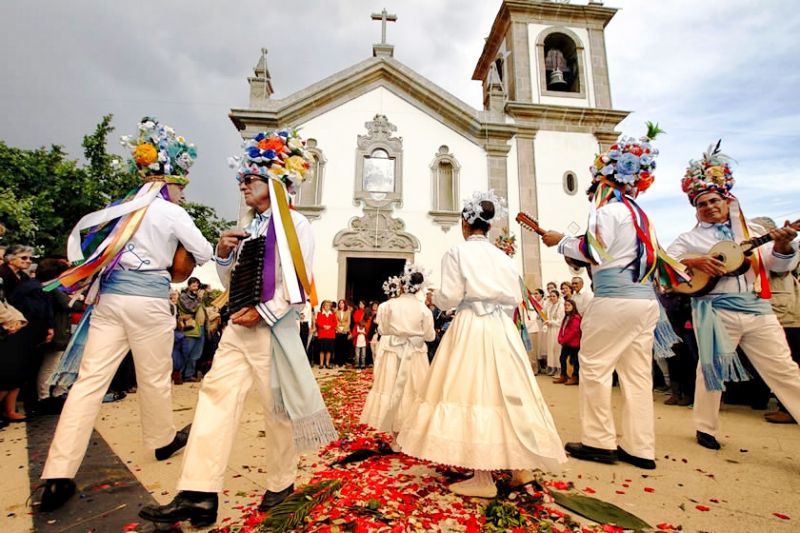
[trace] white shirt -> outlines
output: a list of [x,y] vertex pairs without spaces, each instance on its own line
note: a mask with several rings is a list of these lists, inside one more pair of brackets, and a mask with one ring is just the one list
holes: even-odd
[[545,326],[549,329],[554,328],[559,329],[565,315],[563,301],[560,297],[554,304],[549,299],[544,306],[544,310],[547,316],[545,323]]
[[[725,239],[719,238],[713,224],[700,223],[691,230],[682,234],[668,247],[667,252],[678,259],[691,255],[706,255],[715,243]],[[799,255],[795,251],[790,255],[779,254],[773,250],[775,244],[771,241],[759,248],[766,270],[774,272],[787,272],[793,270],[797,265]],[[752,267],[744,274],[737,277],[722,277],[718,282],[710,294],[735,293],[745,293],[754,291],[754,275]],[[747,223],[751,236],[755,237],[766,233],[764,228],[748,221]]]
[[[591,265],[592,272],[614,267],[623,268],[636,260],[639,252],[637,235],[631,214],[625,205],[617,201],[613,201],[604,205],[597,210],[597,230],[599,239],[604,245],[607,252],[613,259],[598,265]],[[566,236],[558,243],[558,252],[566,256],[583,261],[588,261],[578,247],[579,238]]]
[[384,314],[381,318],[380,328],[383,334],[404,337],[422,337],[429,342],[435,340],[435,334],[433,316],[431,312],[423,302],[419,301],[414,294],[405,293],[385,303]]
[[590,293],[573,293],[570,299],[574,304],[579,314],[583,315],[589,303],[594,296]]
[[171,266],[179,241],[194,258],[198,266],[204,264],[212,257],[213,249],[196,226],[188,213],[182,207],[157,196],[149,206],[137,230],[125,246],[119,264],[124,270],[145,271],[160,271],[168,277],[167,269]]
[[432,301],[439,309],[448,310],[456,307],[463,302],[495,304],[503,306],[512,312],[522,299],[518,272],[514,263],[507,255],[492,244],[484,237],[471,236],[464,242],[452,248],[443,256],[441,269],[442,273],[441,288],[433,293]]
[[[280,257],[276,245],[276,278],[275,291],[271,300],[262,302],[256,306],[258,312],[268,325],[273,325],[288,312],[292,307],[283,279],[283,272],[280,265]],[[310,222],[301,214],[294,210],[290,210],[291,215],[301,249],[306,271],[311,277],[314,249],[314,240]],[[241,242],[232,256],[237,256],[244,242],[253,238],[266,234],[271,216],[271,208],[256,217],[246,229],[250,233],[249,237]],[[217,259],[217,270],[220,278],[226,287],[229,286],[233,263],[232,257]]]

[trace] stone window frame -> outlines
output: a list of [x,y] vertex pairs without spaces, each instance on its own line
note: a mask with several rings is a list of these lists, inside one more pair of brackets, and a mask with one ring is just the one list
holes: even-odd
[[313,179],[315,179],[314,199],[313,203],[297,203],[295,206],[296,210],[312,220],[318,218],[325,207],[322,203],[322,192],[324,181],[324,173],[327,160],[322,150],[318,147],[316,139],[308,138],[306,144],[305,149],[317,161],[317,172]]
[[[429,212],[435,223],[439,224],[444,232],[449,231],[449,228],[459,222],[461,216],[461,212],[458,208],[458,202],[460,198],[460,175],[461,165],[455,157],[449,150],[448,145],[441,145],[438,150],[436,155],[430,165],[431,175],[431,186],[432,208]],[[442,162],[450,164],[452,169],[453,191],[453,201],[454,211],[439,210],[439,189],[438,191],[439,177],[438,172]]]
[[[569,195],[576,195],[579,189],[579,186],[577,174],[573,171],[569,170],[563,173],[562,180],[562,185],[565,192]],[[574,178],[574,188],[572,191],[568,186],[568,179],[570,175]]]
[[[585,62],[585,48],[582,41],[579,36],[567,28],[562,26],[556,26],[545,29],[541,32],[537,38],[536,48],[539,76],[540,96],[561,97],[583,99],[587,99],[587,84]],[[560,34],[572,40],[575,46],[578,65],[578,69],[580,92],[552,91],[547,89],[545,55],[544,44],[546,39],[552,34]]]
[[[354,205],[358,205],[359,201],[363,202],[367,207],[382,208],[394,203],[402,208],[403,192],[403,155],[402,138],[396,137],[391,137],[391,133],[397,130],[396,126],[390,123],[385,115],[376,115],[372,121],[365,123],[369,135],[358,135],[357,142],[354,193]],[[384,150],[394,162],[394,191],[386,194],[381,198],[375,198],[374,193],[364,190],[363,183],[364,159],[378,149]]]

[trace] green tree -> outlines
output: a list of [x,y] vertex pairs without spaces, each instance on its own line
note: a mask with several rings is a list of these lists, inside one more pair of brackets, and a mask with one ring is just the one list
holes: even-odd
[[[19,242],[31,245],[43,254],[64,254],[69,231],[83,215],[103,207],[141,185],[139,178],[124,165],[120,157],[106,152],[107,141],[114,129],[111,123],[113,116],[109,114],[103,117],[93,133],[85,136],[82,142],[86,164],[82,165],[69,158],[60,145],[29,150],[12,147],[0,140],[0,222],[6,226],[5,243]],[[200,204],[186,204],[186,208],[206,237],[213,242],[217,240],[219,232],[234,224],[218,217],[214,208]]]
[[213,208],[202,204],[190,202],[184,202],[181,205],[193,219],[198,228],[206,239],[213,244],[216,244],[222,231],[231,228],[236,223],[220,218]]

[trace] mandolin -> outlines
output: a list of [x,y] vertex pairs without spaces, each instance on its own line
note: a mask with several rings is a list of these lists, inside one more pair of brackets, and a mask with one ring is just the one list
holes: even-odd
[[196,262],[194,258],[186,249],[183,245],[179,243],[176,249],[172,264],[168,269],[171,276],[172,283],[181,283],[189,278],[196,266]]
[[[541,236],[542,236],[547,232],[539,226],[538,221],[526,213],[520,211],[516,216],[515,220],[523,228],[536,233]],[[570,257],[564,256],[564,260],[570,267],[575,269],[586,268],[588,272],[590,267],[590,263],[578,260]]]
[[[771,235],[768,233],[740,243],[728,240],[724,240],[717,243],[711,248],[707,254],[687,254],[680,259],[684,259],[708,255],[722,262],[726,272],[723,276],[713,276],[702,271],[689,269],[688,273],[691,275],[691,280],[683,282],[671,288],[669,292],[692,296],[702,296],[710,293],[722,277],[735,277],[746,273],[751,266],[750,256],[755,249],[773,240]],[[789,225],[796,230],[800,229],[800,219]]]

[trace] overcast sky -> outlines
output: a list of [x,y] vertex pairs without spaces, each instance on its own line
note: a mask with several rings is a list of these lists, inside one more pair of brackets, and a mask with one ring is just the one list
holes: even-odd
[[[235,218],[238,194],[225,160],[239,150],[240,138],[227,116],[231,108],[248,106],[248,77],[264,46],[278,99],[371,56],[371,44],[380,40],[380,25],[368,17],[385,7],[400,19],[388,27],[388,41],[395,45],[395,58],[471,105],[481,107],[480,83],[470,79],[501,0],[312,0],[290,4],[263,1],[141,0],[136,2],[4,0],[0,3],[0,62],[0,138],[11,145],[28,148],[52,144],[63,144],[75,159],[81,156],[80,141],[106,113],[113,113],[116,128],[110,149],[119,154],[118,135],[132,133],[142,115],[155,115],[197,145],[200,155],[193,169],[188,198],[212,205],[225,217]],[[622,8],[605,30],[614,108],[633,111],[620,129],[637,136],[643,133],[645,120],[657,121],[668,133],[657,143],[661,151],[656,183],[641,201],[652,216],[664,245],[692,224],[693,212],[678,187],[686,162],[721,137],[724,151],[735,158],[736,192],[748,216],[800,217],[800,181],[797,177],[800,72],[800,15],[790,0],[614,0],[605,5]]]

